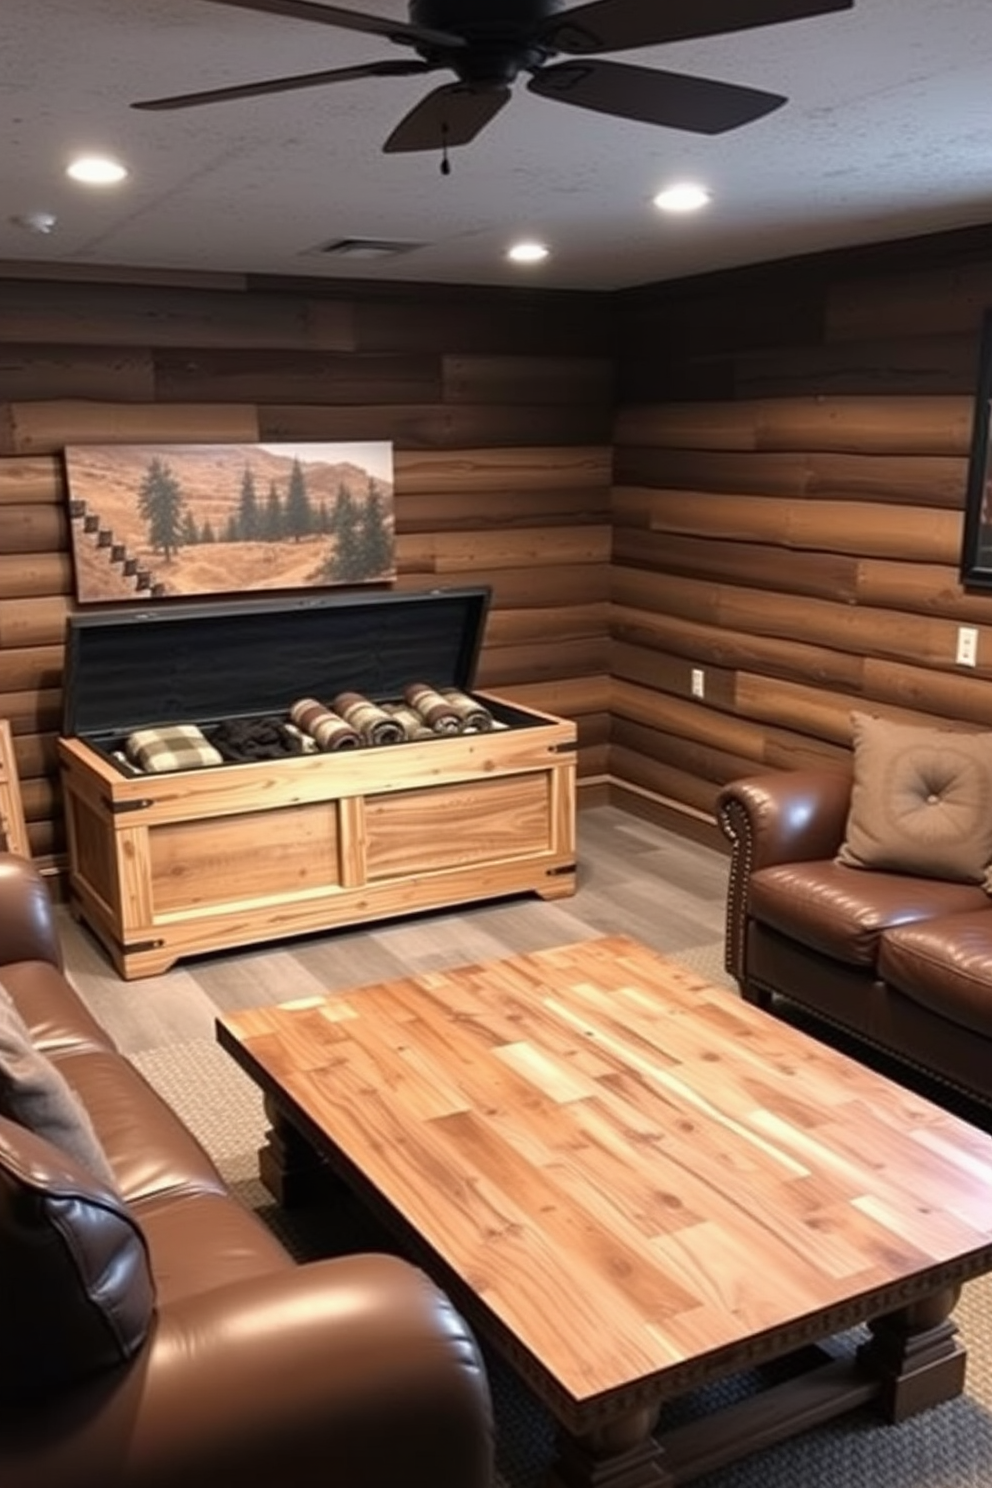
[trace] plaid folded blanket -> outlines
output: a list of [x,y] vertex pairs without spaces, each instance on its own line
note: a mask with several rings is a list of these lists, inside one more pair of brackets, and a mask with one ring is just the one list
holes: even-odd
[[172,724],[138,730],[129,735],[125,742],[125,753],[128,760],[144,772],[160,773],[224,764],[223,757],[210,743],[198,727],[190,724]]

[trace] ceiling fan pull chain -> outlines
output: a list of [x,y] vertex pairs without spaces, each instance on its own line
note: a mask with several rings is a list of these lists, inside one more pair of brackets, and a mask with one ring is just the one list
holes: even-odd
[[446,121],[442,121],[441,126],[442,148],[442,157],[440,165],[440,173],[444,176],[450,175],[451,171],[451,166],[448,153],[448,147],[447,138],[449,131],[449,127]]

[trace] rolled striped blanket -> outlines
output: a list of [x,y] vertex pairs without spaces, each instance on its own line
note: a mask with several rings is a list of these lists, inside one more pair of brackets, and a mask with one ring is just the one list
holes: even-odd
[[364,744],[377,746],[404,742],[404,733],[402,726],[383,708],[357,692],[342,692],[332,699],[331,707],[358,735]]
[[405,686],[403,694],[406,703],[416,711],[435,734],[456,734],[462,731],[461,720],[458,713],[437,689],[424,682],[415,682]]
[[490,732],[494,727],[494,720],[490,711],[475,699],[456,688],[444,688],[441,693],[447,703],[459,716],[461,732]]
[[424,719],[415,709],[404,703],[387,703],[382,705],[403,728],[405,742],[421,741],[425,739],[432,739],[436,737],[433,730],[427,725]]
[[339,714],[313,698],[305,698],[294,703],[290,710],[290,719],[295,726],[313,738],[322,751],[333,752],[360,747],[362,740],[358,732]]

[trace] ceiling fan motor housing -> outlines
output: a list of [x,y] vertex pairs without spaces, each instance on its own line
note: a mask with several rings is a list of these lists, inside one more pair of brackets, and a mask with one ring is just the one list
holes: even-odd
[[487,4],[474,0],[409,0],[410,22],[416,25],[471,37],[510,33],[525,37],[531,34],[561,8],[561,0],[493,0]]
[[[448,49],[418,44],[416,50],[430,64],[451,68],[463,83],[481,86],[511,84],[521,71],[532,71],[544,65],[552,54],[551,48],[536,43],[535,36],[544,21],[558,10],[559,0],[502,0],[490,6],[481,6],[477,0],[410,0],[409,11],[411,24],[451,33],[464,38],[466,46]],[[483,8],[490,13],[480,15]]]

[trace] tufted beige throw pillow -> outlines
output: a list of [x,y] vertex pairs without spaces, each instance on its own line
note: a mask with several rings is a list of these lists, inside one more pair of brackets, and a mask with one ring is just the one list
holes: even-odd
[[51,1143],[85,1168],[113,1192],[117,1191],[114,1176],[87,1112],[58,1068],[33,1045],[29,1031],[10,997],[0,988],[0,1115],[30,1130]]
[[983,883],[992,860],[992,735],[898,724],[857,712],[852,714],[854,776],[846,833],[836,861],[847,866],[880,869],[956,881]]

